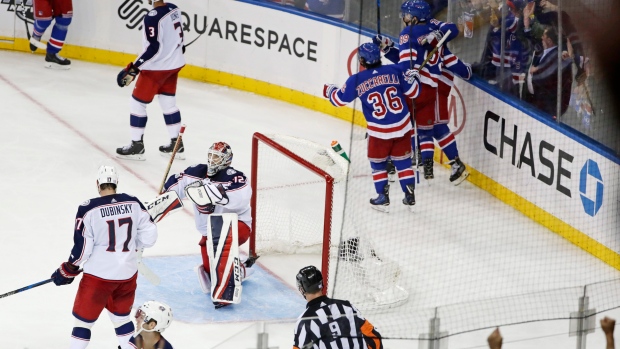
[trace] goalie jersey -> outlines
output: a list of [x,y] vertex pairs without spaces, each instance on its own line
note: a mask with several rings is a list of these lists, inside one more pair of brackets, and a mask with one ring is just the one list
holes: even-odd
[[120,193],[91,199],[81,204],[76,215],[74,235],[74,244],[68,262],[76,266],[83,264],[83,272],[105,280],[121,281],[129,279],[137,273],[137,249],[150,247],[155,244],[157,237],[157,228],[142,203],[136,197],[126,194]]
[[207,225],[209,214],[214,213],[236,213],[239,220],[251,227],[252,219],[250,205],[250,201],[252,194],[252,190],[245,175],[241,172],[236,170],[231,166],[221,170],[211,177],[207,177],[207,164],[198,164],[188,167],[184,172],[169,177],[164,186],[164,191],[169,191],[174,190],[181,200],[186,197],[185,191],[185,187],[197,181],[209,182],[222,185],[228,198],[228,202],[224,205],[215,205],[213,212],[206,212],[195,204],[193,205],[194,209],[195,222],[197,230],[204,236],[208,235]]

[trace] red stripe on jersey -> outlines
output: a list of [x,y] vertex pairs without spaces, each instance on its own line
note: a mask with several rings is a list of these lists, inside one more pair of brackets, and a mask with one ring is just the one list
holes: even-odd
[[439,146],[443,149],[444,147],[453,142],[454,142],[455,138],[453,134],[451,132],[449,135],[438,141]]
[[434,151],[434,144],[431,142],[422,142],[420,145],[421,152],[422,151]]
[[414,176],[414,172],[413,169],[405,169],[407,170],[399,171],[398,174],[399,178],[402,178],[408,176]]
[[406,52],[401,52],[399,56],[399,62],[401,62],[405,60],[409,60],[412,56],[413,61],[417,59],[417,52],[415,51],[412,52],[408,51],[404,51]]
[[341,101],[338,97],[337,95],[338,89],[334,89],[331,94],[330,97],[330,98],[334,104],[335,104],[338,106],[342,106],[347,105]]
[[457,57],[453,55],[450,55],[444,59],[444,63],[446,66],[450,66],[456,63],[457,59]]
[[387,133],[396,132],[402,130],[408,126],[409,124],[409,119],[408,114],[406,117],[402,119],[401,124],[393,127],[386,128],[382,128],[370,125],[370,124],[367,125],[367,129],[375,132],[382,133]]
[[388,174],[387,171],[383,171],[379,172],[373,173],[373,181],[378,181],[385,180],[388,178]]

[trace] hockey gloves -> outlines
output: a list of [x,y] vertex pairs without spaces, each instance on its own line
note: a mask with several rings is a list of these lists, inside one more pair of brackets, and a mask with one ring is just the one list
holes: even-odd
[[324,84],[323,93],[323,97],[329,99],[330,97],[330,96],[335,89],[337,89],[337,86],[332,84]]
[[51,276],[54,283],[58,286],[69,284],[71,284],[76,276],[82,271],[77,267],[65,261]]
[[443,38],[444,34],[441,30],[436,30],[426,35],[424,35],[418,38],[418,42],[422,45],[426,44],[430,44],[431,46],[436,47],[441,40]]
[[419,83],[420,77],[418,69],[408,69],[407,71],[403,73],[405,77],[405,79],[409,84],[413,84],[416,79]]
[[378,34],[372,39],[374,44],[380,47],[380,48],[382,52],[387,53],[390,49],[394,47],[394,43],[389,37]]
[[127,67],[120,71],[117,77],[117,83],[120,87],[124,87],[130,85],[131,83],[140,72],[138,68],[134,66],[133,62],[132,62],[127,65]]

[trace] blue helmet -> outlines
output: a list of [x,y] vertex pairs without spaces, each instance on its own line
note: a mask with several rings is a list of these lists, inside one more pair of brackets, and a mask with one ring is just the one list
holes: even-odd
[[401,6],[401,16],[403,19],[407,15],[411,16],[412,18],[415,17],[420,21],[425,21],[430,18],[431,13],[430,9],[430,5],[425,1],[421,0],[406,0]]
[[372,43],[363,43],[358,49],[358,53],[360,58],[364,59],[365,64],[374,64],[380,61],[381,58],[380,49],[376,44]]

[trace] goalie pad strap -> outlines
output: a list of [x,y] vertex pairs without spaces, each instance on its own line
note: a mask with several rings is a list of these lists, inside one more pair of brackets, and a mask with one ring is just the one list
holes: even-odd
[[240,302],[242,289],[241,282],[241,270],[238,247],[238,218],[236,213],[223,213],[209,216],[207,247],[206,245],[210,264],[211,288],[211,297],[214,302],[232,303],[236,304]]

